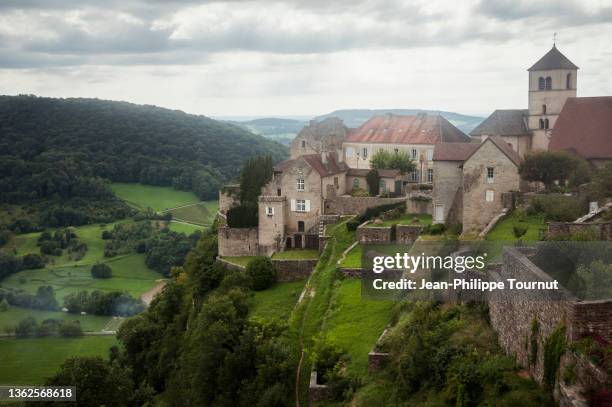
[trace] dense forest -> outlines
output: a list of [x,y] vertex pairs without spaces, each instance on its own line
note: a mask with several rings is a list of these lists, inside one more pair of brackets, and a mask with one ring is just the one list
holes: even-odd
[[286,156],[286,148],[235,126],[203,117],[157,107],[93,99],[56,99],[24,95],[20,96],[0,96],[0,203],[27,204],[44,208],[43,223],[51,225],[73,225],[124,217],[127,209],[116,200],[108,186],[108,181],[121,182],[138,182],[151,185],[170,186],[182,190],[191,190],[202,199],[214,199],[221,184],[235,177],[247,157],[268,154],[276,161]]

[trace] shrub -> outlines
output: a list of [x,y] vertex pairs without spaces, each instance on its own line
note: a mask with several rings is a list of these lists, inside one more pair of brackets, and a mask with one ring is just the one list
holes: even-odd
[[552,389],[556,380],[559,368],[561,356],[565,353],[566,347],[566,340],[565,336],[566,330],[564,326],[558,326],[546,340],[544,344],[544,370],[543,379],[546,389]]
[[9,305],[6,299],[2,299],[2,301],[0,301],[0,312],[6,312],[8,310],[9,306]]
[[539,195],[534,197],[528,210],[528,214],[543,214],[546,221],[553,221],[568,222],[573,221],[582,215],[586,210],[585,204],[581,202],[578,198],[572,196],[550,195]]
[[348,231],[355,231],[360,224],[361,223],[357,220],[349,220],[348,222],[347,220],[346,226]]
[[433,189],[433,185],[429,184],[419,184],[418,188],[420,189],[418,190],[431,190]]
[[83,332],[80,324],[78,320],[77,321],[67,322],[67,321],[60,325],[58,332],[60,336],[68,338],[75,337],[79,337],[83,335]]
[[93,278],[101,279],[105,279],[113,277],[112,276],[112,271],[111,267],[106,264],[102,263],[97,263],[92,266],[91,270],[91,274]]
[[275,284],[277,277],[277,272],[270,258],[263,256],[261,256],[254,259],[247,265],[246,270],[247,275],[252,279],[253,285],[253,290],[258,291],[268,288]]
[[366,181],[368,185],[368,189],[370,196],[374,196],[378,195],[380,187],[380,180],[378,171],[376,169],[372,169],[367,173],[366,177]]
[[443,224],[434,224],[428,227],[428,233],[434,235],[439,235],[444,233],[445,231],[445,225]]
[[514,226],[513,224],[513,234],[516,239],[520,239],[521,237],[525,235],[528,229],[528,226],[526,225],[515,224]]
[[26,254],[22,259],[22,264],[24,269],[36,269],[43,268],[45,264],[44,261],[43,257],[38,254],[32,253],[28,254]]
[[242,228],[256,227],[258,224],[258,208],[256,204],[248,203],[236,206],[228,210],[227,215],[227,223],[229,227]]
[[24,338],[29,337],[34,335],[36,330],[36,323],[35,319],[31,317],[27,317],[19,321],[15,329],[15,335],[19,338]]
[[353,188],[351,191],[351,196],[356,197],[368,197],[369,195],[367,191],[361,188]]
[[403,206],[403,211],[405,211],[405,202],[402,201],[397,203],[387,204],[369,208],[364,211],[357,219],[361,223],[371,219],[377,217],[382,213],[396,208],[402,208]]
[[51,240],[46,240],[41,243],[40,248],[40,252],[43,254],[57,256],[61,256],[62,252],[60,245],[57,241]]

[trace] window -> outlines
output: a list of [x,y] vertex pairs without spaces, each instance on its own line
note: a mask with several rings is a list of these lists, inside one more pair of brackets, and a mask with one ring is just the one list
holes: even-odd
[[418,182],[420,181],[420,177],[419,170],[414,170],[410,175],[410,181],[413,182]]
[[355,189],[360,188],[360,183],[358,178],[354,178],[353,181],[353,188]]
[[494,168],[492,167],[487,167],[486,182],[487,183],[494,183]]
[[296,200],[296,211],[301,212],[306,212],[306,200],[305,200],[300,199]]
[[304,221],[299,221],[297,222],[298,226],[298,232],[304,232],[305,228],[304,223]]
[[281,196],[282,194],[281,195],[281,190],[279,187],[277,190],[277,196]]
[[545,90],[551,90],[552,88],[552,78],[550,77],[546,77],[545,82]]
[[381,179],[380,182],[380,192],[381,194],[386,192],[386,184],[385,180]]
[[543,77],[539,77],[538,82],[538,89],[540,90],[544,90],[545,88],[545,79]]
[[571,73],[568,73],[566,77],[566,89],[571,89]]
[[266,215],[269,216],[273,216],[274,214],[274,208],[272,207],[266,207]]
[[427,159],[428,161],[432,161],[433,159],[433,149],[428,149],[427,152]]
[[549,129],[549,120],[547,117],[544,121],[544,127],[545,129]]
[[543,104],[542,107],[542,114],[546,114],[547,108],[545,104]]
[[338,177],[334,177],[333,181],[334,183],[334,185],[337,189],[339,185],[339,182]]
[[306,148],[306,142],[307,141],[303,140],[301,142],[301,148],[304,149]]
[[427,182],[429,183],[433,183],[433,169],[428,169],[427,172]]
[[363,148],[362,155],[362,156],[364,160],[367,159],[368,154],[368,150],[367,148]]
[[354,153],[353,148],[351,147],[347,147],[345,151],[346,151],[346,157],[351,158],[352,158],[352,157]]
[[494,202],[494,191],[492,190],[487,190],[486,192],[485,199],[486,197],[486,202]]
[[303,178],[298,178],[297,180],[296,189],[299,191],[304,191],[305,186],[305,182]]
[[417,149],[412,149],[411,153],[412,155],[412,159],[415,160],[417,159],[417,155],[418,155]]
[[540,129],[544,129],[544,121],[545,120],[541,119],[539,121],[539,127]]

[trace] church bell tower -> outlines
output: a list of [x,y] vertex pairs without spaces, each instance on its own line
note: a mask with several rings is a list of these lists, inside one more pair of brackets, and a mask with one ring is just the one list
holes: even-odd
[[553,128],[567,98],[577,96],[577,72],[579,68],[575,65],[557,49],[554,43],[552,49],[533,65],[529,69],[528,125],[532,138],[531,147],[532,151],[547,150]]

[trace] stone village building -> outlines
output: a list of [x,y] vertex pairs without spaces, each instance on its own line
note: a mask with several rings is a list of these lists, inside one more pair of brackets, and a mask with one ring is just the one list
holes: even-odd
[[[586,158],[596,166],[612,160],[612,98],[577,98],[577,67],[554,46],[529,69],[528,109],[496,110],[467,136],[440,115],[420,114],[411,116],[387,115],[373,117],[356,129],[347,128],[339,118],[328,118],[320,122],[312,121],[297,134],[290,146],[290,158],[275,167],[272,180],[263,188],[259,201],[259,228],[238,230],[226,227],[219,228],[219,252],[221,256],[268,254],[290,248],[317,248],[323,223],[329,215],[357,214],[369,207],[404,200],[410,203],[415,192],[408,186],[412,183],[432,184],[433,192],[420,200],[430,201],[425,207],[436,223],[462,223],[465,231],[479,232],[513,205],[512,193],[522,189],[518,170],[523,156],[532,151],[552,149],[572,151]],[[351,196],[350,192],[355,188],[367,189],[366,176],[370,168],[370,158],[379,150],[406,152],[415,161],[416,171],[404,175],[392,170],[380,171],[381,193],[395,194],[396,198]],[[220,212],[224,214],[234,203],[230,186],[220,192]]]

